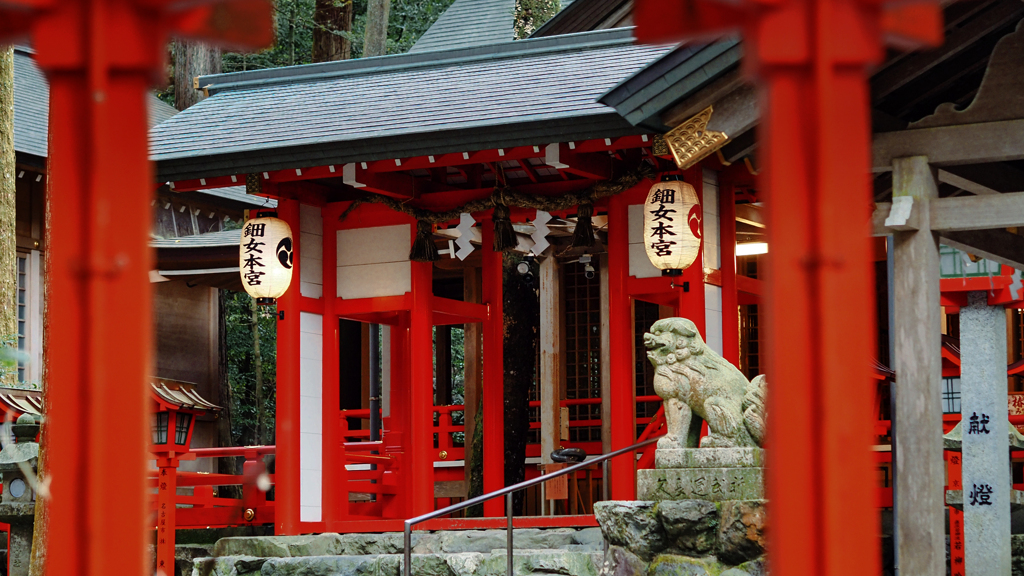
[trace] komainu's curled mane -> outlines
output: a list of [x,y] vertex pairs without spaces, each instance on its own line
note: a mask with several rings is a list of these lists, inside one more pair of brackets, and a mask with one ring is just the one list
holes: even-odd
[[699,416],[708,423],[709,434],[701,440],[701,447],[754,447],[762,445],[765,434],[766,410],[766,382],[763,375],[757,377],[751,382],[734,366],[708,347],[691,321],[684,318],[668,318],[657,321],[644,338],[650,360],[655,367],[654,388],[663,401],[668,434],[658,442],[659,448],[684,448],[693,413]]

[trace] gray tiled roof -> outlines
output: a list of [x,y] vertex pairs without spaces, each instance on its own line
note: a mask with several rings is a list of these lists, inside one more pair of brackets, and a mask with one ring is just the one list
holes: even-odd
[[[30,49],[16,46],[14,56],[14,82],[15,98],[14,121],[15,152],[44,159],[47,155],[49,87],[44,75],[35,63]],[[149,127],[166,120],[178,111],[150,94],[149,99]]]
[[235,229],[171,238],[151,238],[149,242],[150,247],[157,248],[194,248],[224,246],[238,246],[241,236],[241,229]]
[[500,42],[507,42],[514,39],[514,20],[515,0],[456,0],[421,37],[411,48],[410,52],[457,49]]
[[664,46],[635,45],[630,28],[518,41],[459,50],[408,54],[203,77],[200,82],[209,86],[211,96],[152,130],[151,151],[161,181],[351,162],[459,152],[642,133],[607,106],[595,102],[600,95],[671,49]]
[[231,186],[228,187],[205,189],[195,192],[199,192],[208,197],[216,197],[245,208],[260,208],[262,207],[273,208],[277,206],[277,200],[248,194],[244,186]]
[[624,80],[600,98],[599,102],[615,108],[631,124],[662,133],[670,129],[659,120],[661,113],[724,73],[738,67],[742,53],[742,46],[737,39],[727,39],[707,44],[681,45]]

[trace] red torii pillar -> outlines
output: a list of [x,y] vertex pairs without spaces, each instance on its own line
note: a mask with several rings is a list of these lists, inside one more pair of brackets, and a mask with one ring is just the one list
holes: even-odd
[[261,0],[190,4],[158,0],[0,0],[0,41],[31,36],[39,66],[47,73],[50,85],[50,159],[51,223],[49,283],[50,299],[47,360],[50,387],[47,437],[51,479],[47,574],[65,576],[123,574],[140,576],[149,572],[145,548],[153,523],[148,517],[145,472],[150,431],[147,378],[150,372],[151,316],[149,272],[153,263],[148,243],[153,176],[148,159],[146,93],[151,84],[162,75],[168,34],[221,41],[226,44],[260,46],[272,42],[271,5]]
[[769,409],[767,485],[771,528],[768,551],[772,573],[785,576],[811,574],[846,575],[879,573],[878,523],[870,448],[872,431],[870,365],[875,339],[869,223],[870,217],[870,123],[866,67],[882,58],[884,37],[908,45],[942,43],[941,13],[937,2],[893,4],[891,12],[881,0],[743,0],[732,4],[707,0],[638,0],[634,11],[639,40],[654,43],[737,28],[745,35],[745,70],[761,82],[765,165],[761,183],[766,193],[770,250],[767,284]]

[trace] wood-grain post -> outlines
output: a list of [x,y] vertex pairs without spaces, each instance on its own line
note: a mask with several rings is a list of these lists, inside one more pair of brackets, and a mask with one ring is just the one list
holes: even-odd
[[[467,490],[470,485],[474,458],[474,438],[476,427],[476,416],[482,394],[481,361],[481,345],[482,325],[478,323],[464,324],[464,413],[465,433],[464,437],[465,467],[465,479]],[[481,277],[479,268],[469,267],[464,270],[464,302],[481,303]]]
[[[601,425],[602,453],[611,453],[611,397],[612,393],[610,364],[611,354],[609,335],[610,327],[609,318],[609,283],[608,260],[606,256],[598,267],[600,287],[600,322],[601,344],[600,356],[601,366]],[[608,480],[602,477],[602,483]]]
[[896,494],[897,515],[895,529],[901,573],[928,576],[945,574],[944,509],[944,487],[940,384],[941,372],[939,265],[938,237],[930,230],[928,202],[938,196],[936,180],[926,157],[919,156],[893,160],[893,198],[913,197],[913,211],[919,211],[919,229],[894,233],[895,362],[896,380],[893,386],[895,396]]
[[562,350],[561,323],[562,313],[561,266],[552,255],[540,262],[540,358],[541,446],[541,461],[544,465],[553,463],[550,456],[551,452],[559,447],[560,440],[560,404],[563,376],[561,356]]

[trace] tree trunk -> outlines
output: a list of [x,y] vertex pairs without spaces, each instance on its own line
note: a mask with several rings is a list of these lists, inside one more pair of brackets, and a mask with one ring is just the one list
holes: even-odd
[[204,98],[203,92],[195,87],[194,80],[198,76],[221,73],[221,53],[220,49],[200,42],[177,40],[173,42],[174,70],[175,106],[178,110],[183,110],[197,103]]
[[[50,185],[51,180],[47,177],[44,198],[44,212],[43,235],[45,250],[42,255],[43,265],[41,286],[42,290],[42,354],[43,364],[40,383],[42,400],[42,411],[44,415],[49,413],[50,403],[48,372],[49,329],[50,321],[49,310],[50,294],[48,282],[51,265],[48,243],[51,227],[51,201],[52,197]],[[49,505],[48,490],[41,488],[37,490],[37,497],[34,509],[34,524],[28,576],[43,576],[45,572],[49,515]],[[48,425],[44,416],[41,424],[37,465],[37,479],[42,486],[48,486],[48,457],[49,447]]]
[[[515,269],[521,259],[507,254],[503,257],[504,347],[505,481],[506,486],[521,482],[525,479],[525,461],[529,427],[529,394],[535,378],[538,353],[538,335],[540,319],[540,309],[537,291],[532,285],[528,285]],[[514,508],[518,514],[522,514],[525,493],[521,491],[514,494]],[[539,271],[533,269],[535,278]]]
[[[0,336],[5,341],[13,341],[13,347],[17,347],[18,326],[17,321],[17,267],[16,244],[16,172],[13,127],[14,117],[14,84],[13,47],[0,48]],[[17,369],[15,365],[5,368],[2,385],[11,386],[17,383]]]
[[263,430],[264,413],[263,398],[263,377],[262,358],[260,350],[259,319],[259,306],[256,302],[256,298],[251,298],[252,327],[253,333],[253,348],[254,354],[253,358],[255,377],[255,414],[256,418],[255,431],[255,440],[254,444],[261,445],[264,437]]
[[[227,334],[226,317],[228,291],[219,288],[218,293],[218,372],[219,402],[222,408],[217,421],[218,445],[224,447],[233,445],[231,433],[233,405],[228,366]],[[218,472],[225,474],[237,474],[241,472],[237,466],[237,457],[223,457],[218,459]],[[220,486],[218,490],[218,496],[228,498],[241,498],[241,492],[237,486]]]
[[313,18],[314,20],[312,58],[312,62],[323,62],[350,59],[351,55],[351,43],[349,39],[333,32],[351,32],[353,13],[352,0],[316,0]]
[[390,8],[390,0],[368,0],[367,7],[363,53],[363,57],[381,56],[387,54],[387,32]]

